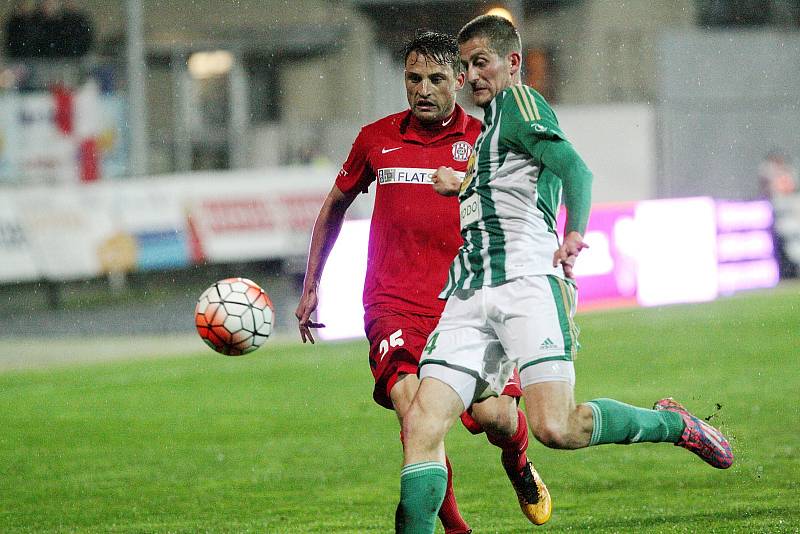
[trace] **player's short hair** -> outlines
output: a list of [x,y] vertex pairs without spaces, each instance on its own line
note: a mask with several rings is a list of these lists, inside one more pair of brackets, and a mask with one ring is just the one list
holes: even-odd
[[474,38],[486,38],[488,42],[489,47],[499,55],[504,56],[512,51],[521,52],[522,49],[520,36],[516,28],[511,21],[505,18],[493,15],[480,15],[469,22],[458,32],[457,41],[459,45],[464,43]]
[[415,36],[405,44],[402,54],[404,64],[412,53],[420,54],[440,65],[451,65],[455,74],[461,71],[460,58],[458,44],[455,38],[447,34],[437,32],[422,30],[417,30]]

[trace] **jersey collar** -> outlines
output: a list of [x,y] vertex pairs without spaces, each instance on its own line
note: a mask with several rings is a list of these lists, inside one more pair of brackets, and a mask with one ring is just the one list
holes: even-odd
[[408,110],[400,126],[401,136],[404,141],[415,142],[422,144],[429,144],[452,135],[458,135],[463,136],[466,132],[469,116],[457,103],[454,111],[448,118],[443,121],[432,124],[423,124]]

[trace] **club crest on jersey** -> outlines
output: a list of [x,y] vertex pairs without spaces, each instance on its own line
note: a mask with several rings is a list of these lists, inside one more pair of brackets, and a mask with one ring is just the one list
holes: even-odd
[[463,162],[467,162],[472,152],[472,146],[468,143],[464,141],[458,141],[452,145],[452,156],[455,161]]

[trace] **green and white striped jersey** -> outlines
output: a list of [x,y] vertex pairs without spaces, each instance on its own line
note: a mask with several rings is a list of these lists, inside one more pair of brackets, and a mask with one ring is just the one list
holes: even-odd
[[553,275],[564,278],[563,269],[552,267],[553,254],[559,246],[556,224],[562,189],[561,181],[553,172],[541,166],[541,155],[546,145],[542,140],[566,140],[553,111],[541,95],[529,86],[515,85],[499,93],[485,110],[484,124],[469,163],[459,196],[463,243],[450,268],[448,282],[439,297],[446,298],[456,290],[498,285],[515,278],[527,275]]

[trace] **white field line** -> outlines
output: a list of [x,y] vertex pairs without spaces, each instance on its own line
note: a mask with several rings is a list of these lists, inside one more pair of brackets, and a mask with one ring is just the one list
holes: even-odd
[[[11,370],[28,369],[37,369],[75,364],[122,360],[173,357],[203,354],[224,357],[216,354],[202,342],[199,336],[188,334],[171,334],[169,335],[127,336],[112,336],[89,339],[74,337],[39,338],[33,337],[0,337],[0,372]],[[285,343],[295,341],[291,336],[278,334],[266,343]]]

